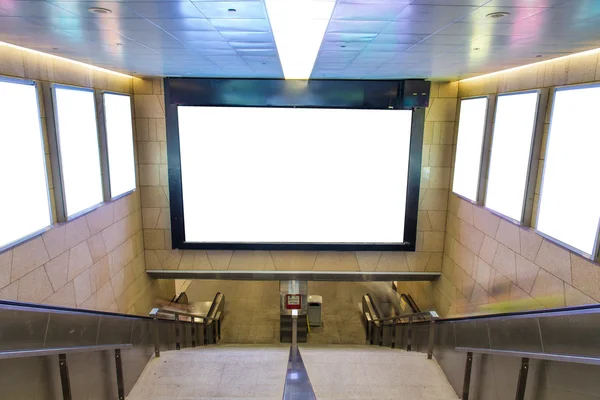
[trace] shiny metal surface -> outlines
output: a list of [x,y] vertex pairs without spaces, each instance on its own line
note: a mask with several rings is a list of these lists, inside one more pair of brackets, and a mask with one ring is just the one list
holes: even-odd
[[33,349],[6,351],[0,352],[0,359],[10,359],[21,358],[36,357],[52,355],[76,353],[81,353],[97,351],[103,351],[119,349],[129,349],[133,347],[131,344],[109,344],[105,345],[83,346],[59,347],[55,348]]
[[588,357],[568,355],[547,353],[526,352],[501,350],[483,349],[468,347],[456,347],[455,350],[459,352],[467,352],[479,354],[495,355],[509,357],[526,358],[542,360],[572,363],[594,365],[600,365],[600,357]]
[[297,347],[292,346],[290,350],[290,354],[288,362],[288,366],[286,374],[286,380],[284,390],[283,400],[316,400],[316,398],[299,350]]
[[353,272],[328,272],[274,271],[198,271],[176,270],[146,270],[147,274],[154,279],[208,279],[213,280],[217,279],[228,280],[278,280],[331,281],[343,282],[347,281],[352,282],[381,281],[432,281],[438,279],[441,273],[437,272],[371,272],[367,273]]
[[[462,394],[467,353],[473,353],[469,397],[484,400],[515,399],[524,358],[529,359],[527,367],[527,384],[521,398],[541,400],[568,400],[599,399],[600,381],[596,378],[600,372],[597,331],[600,327],[600,306],[590,306],[509,314],[440,320],[436,321],[436,333],[434,351],[435,357],[457,394]],[[416,323],[417,343],[422,342],[427,338],[426,323]],[[418,345],[416,351],[425,352],[424,348]]]
[[[367,1],[338,0],[324,37],[312,74],[313,78],[361,78],[365,79],[404,78],[461,78],[529,63],[600,46],[600,4],[593,0],[374,0]],[[132,1],[91,3],[83,1],[48,0],[44,1],[10,1],[0,3],[0,40],[121,71],[143,75],[222,77],[283,77],[277,49],[263,1]],[[93,14],[87,11],[88,6],[97,4],[112,10],[111,14]],[[485,17],[491,12],[510,12],[508,16],[497,20]]]

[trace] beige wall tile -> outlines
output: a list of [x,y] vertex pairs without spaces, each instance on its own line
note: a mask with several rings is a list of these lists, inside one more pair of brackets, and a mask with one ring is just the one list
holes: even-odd
[[212,268],[209,260],[207,254],[206,256],[206,251],[196,250],[184,250],[179,266],[179,270],[211,270]]
[[48,276],[54,290],[55,291],[59,290],[62,287],[68,282],[69,256],[70,251],[66,251],[66,252],[59,256],[54,258],[44,265]]
[[80,217],[67,223],[65,227],[65,236],[64,243],[65,249],[69,249],[86,240],[90,237],[90,232],[85,217]]
[[182,254],[182,250],[155,250],[159,260],[163,269],[178,269]]
[[424,124],[423,143],[425,145],[429,145],[433,144],[433,138],[434,122],[427,122],[427,120]]
[[418,211],[417,224],[417,231],[421,232],[430,231],[432,230],[431,225],[427,211]]
[[424,238],[423,251],[438,252],[442,252],[444,249],[444,239],[445,235],[444,232],[424,232]]
[[445,231],[446,217],[446,211],[427,211],[428,218],[431,226],[431,230],[436,231],[443,232]]
[[591,82],[595,80],[596,69],[598,64],[598,53],[591,53],[582,55],[572,56],[569,61],[567,83],[570,84],[584,83]]
[[490,280],[493,276],[492,267],[480,258],[477,258],[477,263],[475,277],[476,282],[480,284],[487,291],[490,287]]
[[488,264],[492,264],[498,247],[498,242],[488,236],[485,236],[482,245],[481,249],[479,253],[479,257]]
[[0,254],[0,289],[10,284],[11,280],[12,253],[12,249]]
[[430,98],[429,106],[426,112],[426,121],[436,122],[443,121],[454,121],[456,113],[457,102],[456,98]]
[[458,87],[459,85],[457,81],[454,82],[442,83],[439,84],[439,92],[438,96],[441,97],[447,97],[456,99],[458,95]]
[[206,252],[210,262],[213,270],[227,270],[232,257],[233,251],[227,250],[211,250]]
[[571,254],[572,278],[572,284],[575,288],[598,301],[600,301],[600,266],[595,264],[576,255]]
[[0,58],[0,75],[5,75],[17,77],[25,77],[25,71],[23,55],[23,52],[24,51],[10,47],[2,46],[2,58]]
[[61,254],[65,251],[65,232],[66,228],[64,224],[60,225],[56,225],[51,229],[47,231],[42,235],[42,239],[46,247],[49,257],[53,258]]
[[490,303],[490,298],[488,293],[482,286],[477,283],[475,283],[473,289],[472,294],[470,298],[470,302],[474,305],[481,305]]
[[87,241],[88,246],[92,260],[94,263],[98,261],[107,255],[107,253],[103,238],[101,233],[97,233],[89,238]]
[[127,241],[119,246],[113,251],[108,255],[108,261],[110,276],[114,276],[117,272],[124,268],[135,256],[133,246],[133,239],[128,239]]
[[[317,256],[318,252],[314,251],[272,251],[271,256],[276,270],[285,271],[301,271],[312,270]],[[357,256],[360,265],[360,259],[357,253]],[[373,269],[374,270],[376,263]]]
[[125,271],[126,270],[122,269],[112,277],[111,278],[110,282],[113,290],[114,296],[117,298],[121,296],[125,290]]
[[144,252],[146,268],[148,270],[158,270],[162,269],[162,266],[157,254],[155,250],[145,250]]
[[564,284],[565,292],[565,303],[566,307],[573,306],[592,304],[596,304],[597,301],[579,291],[566,283]]
[[354,252],[319,251],[312,270],[319,271],[359,271],[358,261]]
[[159,165],[159,182],[160,186],[167,187],[169,186],[168,171],[168,165]]
[[7,300],[12,300],[14,301],[18,300],[18,288],[19,282],[18,280],[1,289],[0,290],[0,299]]
[[111,284],[109,282],[99,288],[96,294],[96,307],[100,310],[107,310],[111,304],[115,302],[115,298]]
[[473,208],[477,208],[465,200],[459,199],[458,202],[457,212],[456,215],[462,220],[469,224],[473,225],[473,218],[474,220],[473,212]]
[[113,223],[113,203],[109,203],[104,205],[93,211],[85,216],[89,230],[89,234],[93,235],[105,229]]
[[519,252],[521,248],[520,243],[520,229],[515,225],[503,219],[501,219],[495,238],[498,242],[506,246],[515,252]]
[[134,106],[136,118],[164,118],[165,114],[163,105],[161,104],[161,100],[159,95],[134,95]]
[[565,303],[564,282],[559,279],[558,278],[542,269],[540,269],[530,294],[531,296],[545,307],[549,308],[556,307],[564,307]]
[[82,272],[88,268],[93,265],[93,263],[89,249],[86,242],[84,242],[72,248],[69,252],[69,260],[68,281],[72,280]]
[[485,235],[471,225],[461,221],[459,225],[459,238],[460,242],[464,245],[471,251],[476,254],[479,254]]
[[520,252],[522,256],[526,258],[530,261],[535,261],[537,255],[542,243],[542,237],[533,231],[533,229],[528,229],[524,228],[520,230],[520,243],[521,247]]
[[515,252],[501,244],[499,244],[492,265],[492,267],[513,282],[517,282],[516,267],[516,263]]
[[382,252],[381,256],[376,269],[377,272],[386,271],[396,271],[398,272],[409,271],[408,264],[406,258],[406,253],[402,252]]
[[150,79],[146,79],[134,78],[133,81],[133,90],[135,94],[135,95],[146,94],[153,94],[153,81]]
[[162,208],[161,210],[160,208],[160,213],[156,225],[157,229],[171,229],[171,220],[170,209],[168,208]]
[[536,258],[535,263],[549,272],[571,285],[571,270],[570,255],[568,251],[559,247],[559,246],[553,244],[546,240],[544,240]]
[[424,210],[445,211],[447,208],[448,190],[444,189],[426,189],[424,195],[421,199],[419,207],[420,210]]
[[110,279],[110,274],[108,256],[105,256],[100,260],[93,265],[91,272],[93,280],[93,285],[95,288],[99,288],[106,284]]
[[140,186],[160,186],[158,164],[140,164],[139,166]]
[[165,245],[164,234],[165,230],[153,229],[144,229],[143,233],[144,235],[144,245],[146,249],[157,250],[161,250],[166,249]]
[[70,282],[64,286],[46,299],[44,303],[52,305],[67,307],[77,307],[75,296],[74,282]]
[[442,270],[443,258],[443,253],[432,253],[427,264],[426,269],[427,272],[441,272]]
[[431,167],[431,170],[429,180],[429,188],[436,189],[449,189],[450,180],[451,168],[447,167]]
[[29,273],[19,280],[17,299],[20,301],[39,303],[54,293],[49,279],[43,266],[42,266]]
[[142,223],[144,229],[151,229],[156,228],[159,216],[161,209],[159,208],[142,208]]
[[516,258],[516,263],[517,285],[526,292],[530,293],[540,268],[536,265],[523,257],[517,253]]
[[44,243],[40,237],[38,237],[13,248],[11,276],[11,281],[14,281],[26,275],[48,261],[50,260]]
[[511,284],[510,280],[505,277],[500,273],[494,270],[489,292],[495,299],[499,301],[503,301],[507,300],[510,296],[510,288]]
[[[436,167],[452,167],[452,155],[453,145],[430,145],[429,160],[429,166]],[[449,181],[449,174],[448,179]]]
[[429,261],[431,257],[431,253],[427,252],[407,252],[405,255],[409,270],[412,272],[417,272],[426,271]]
[[138,160],[139,164],[159,164],[161,159],[160,152],[160,146],[159,142],[138,142],[137,145],[138,156]]
[[275,270],[275,266],[272,259],[269,251],[246,251],[236,250],[233,254],[229,266],[229,270]]
[[140,187],[141,195],[142,207],[152,207],[167,208],[169,207],[169,203],[162,187]]

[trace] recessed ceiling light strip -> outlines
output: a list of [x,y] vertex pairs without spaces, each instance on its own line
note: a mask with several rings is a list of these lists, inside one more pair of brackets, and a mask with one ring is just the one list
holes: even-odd
[[335,0],[266,0],[265,3],[283,70],[285,79],[309,79],[328,24],[335,6]]
[[[582,52],[572,54],[551,59],[524,65],[511,68],[490,73],[468,78],[462,79],[458,81],[464,82],[482,78],[486,78],[492,76],[505,73],[512,72],[528,68],[534,66],[538,66],[547,63],[554,62],[559,60],[566,59],[572,57],[577,57],[582,56],[589,55],[600,52],[600,48],[596,48],[598,49],[594,49]],[[536,58],[539,58],[543,55],[536,55]]]
[[85,67],[89,68],[106,73],[108,73],[128,78],[135,78],[132,76],[95,66],[70,59],[46,53],[31,49],[0,41],[0,46],[4,46],[9,47],[39,55],[65,61]]

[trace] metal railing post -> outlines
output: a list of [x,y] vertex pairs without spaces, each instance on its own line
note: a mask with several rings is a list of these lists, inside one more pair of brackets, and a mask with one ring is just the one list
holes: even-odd
[[396,329],[397,328],[396,324],[396,320],[394,320],[393,319],[391,329],[392,327],[391,338],[391,348],[395,348]]
[[413,320],[412,317],[409,317],[408,320],[407,330],[406,334],[409,339],[407,345],[407,351],[412,351],[412,345],[414,344],[415,338],[414,326],[412,324]]
[[469,396],[470,383],[471,375],[472,363],[473,357],[473,353],[469,352],[468,352],[465,366],[465,370],[463,384],[463,389],[462,400],[468,400]]
[[59,354],[59,366],[61,382],[63,398],[63,400],[71,400],[72,398],[70,385],[70,381],[68,367],[66,356],[66,354]]
[[432,359],[434,346],[435,338],[435,321],[436,320],[432,319],[429,324],[429,331],[428,352],[428,359]]
[[525,396],[525,393],[527,381],[529,366],[529,358],[521,358],[521,366],[518,379],[516,395],[515,400],[523,400]]
[[175,330],[176,346],[176,350],[180,350],[181,346],[180,341],[180,328],[179,315],[175,315]]
[[154,320],[153,325],[154,325],[153,329],[154,333],[155,356],[156,357],[160,357],[160,351],[159,330],[159,322],[157,317],[155,317]]
[[122,364],[121,349],[115,349],[115,356],[116,374],[117,382],[118,396],[118,400],[125,400],[125,394],[123,374]]
[[192,347],[196,347],[196,341],[195,318],[193,317],[191,317],[191,329],[192,343]]

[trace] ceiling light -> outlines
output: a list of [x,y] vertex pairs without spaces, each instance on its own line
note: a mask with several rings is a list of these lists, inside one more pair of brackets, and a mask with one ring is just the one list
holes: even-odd
[[486,15],[486,18],[497,19],[502,18],[511,14],[507,12],[494,12]]
[[327,27],[335,6],[335,0],[266,0],[266,6],[272,30],[275,40],[285,79],[309,79]]
[[[89,68],[106,73],[108,73],[128,78],[134,78],[133,76],[127,75],[119,72],[113,71],[92,65],[62,57],[51,54],[38,51],[8,43],[0,41],[0,47],[4,46],[35,54],[42,56],[53,58],[76,64],[82,67]],[[52,49],[58,49],[57,47]]]
[[[462,79],[461,78],[460,82],[464,82],[473,80],[478,79],[485,78],[505,73],[513,72],[531,67],[554,62],[559,60],[566,59],[573,57],[579,57],[587,55],[596,54],[600,53],[600,48],[596,49],[588,50],[583,52],[577,53],[556,58],[552,59],[543,60],[529,64],[524,65],[511,68],[473,77]],[[541,54],[535,57],[542,57]]]
[[97,14],[111,14],[112,12],[112,10],[106,8],[98,7],[92,7],[88,8],[88,10],[89,12]]

